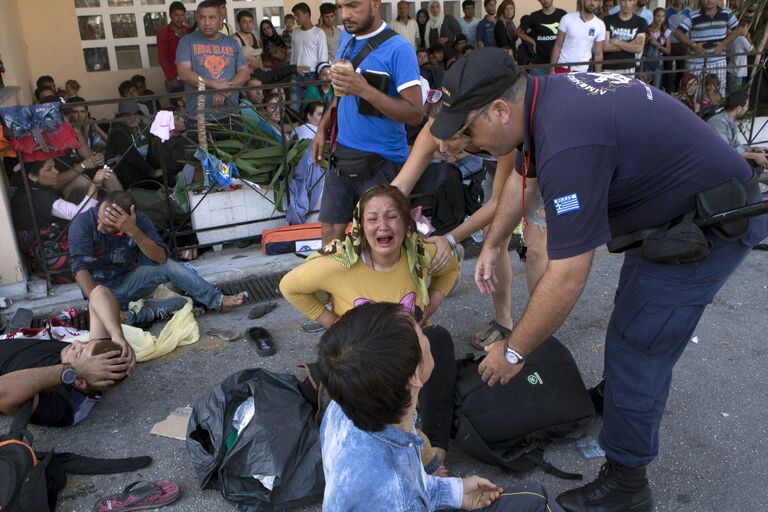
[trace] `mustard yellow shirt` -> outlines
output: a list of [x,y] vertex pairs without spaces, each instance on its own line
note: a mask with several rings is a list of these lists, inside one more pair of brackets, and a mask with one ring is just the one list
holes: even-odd
[[[406,254],[402,250],[400,259],[395,267],[389,271],[375,271],[366,265],[361,259],[351,268],[347,268],[328,256],[316,258],[304,263],[284,276],[280,283],[280,291],[291,304],[309,318],[315,321],[323,312],[326,306],[313,294],[324,291],[332,295],[333,311],[339,317],[349,310],[366,302],[388,302],[401,303],[412,310],[414,305],[424,310],[425,306],[410,273]],[[438,291],[446,297],[458,277],[459,270],[456,257],[451,257],[450,261],[439,274],[431,276],[429,291]],[[425,249],[430,256],[434,255],[436,247],[432,244],[424,244]]]

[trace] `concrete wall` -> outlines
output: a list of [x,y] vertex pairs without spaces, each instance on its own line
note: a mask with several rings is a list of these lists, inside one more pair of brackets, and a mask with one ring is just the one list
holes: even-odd
[[[34,82],[38,76],[46,74],[53,76],[58,86],[62,88],[67,79],[76,79],[82,88],[79,94],[88,100],[96,100],[114,98],[119,96],[117,89],[119,83],[138,73],[147,77],[147,87],[159,93],[164,92],[163,78],[160,68],[133,69],[98,72],[87,72],[85,66],[73,0],[4,0],[5,3],[17,3],[28,56],[31,78],[27,84],[22,83],[34,91]],[[115,106],[90,108],[96,117],[113,117]]]

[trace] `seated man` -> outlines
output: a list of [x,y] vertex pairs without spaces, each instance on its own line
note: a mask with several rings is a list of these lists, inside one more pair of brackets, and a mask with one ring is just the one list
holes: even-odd
[[9,416],[14,414],[19,407],[30,399],[34,399],[31,421],[40,425],[62,427],[76,424],[84,419],[104,393],[124,380],[130,374],[135,363],[135,354],[124,338],[119,320],[119,311],[116,299],[105,286],[96,286],[92,291],[89,305],[90,335],[91,341],[87,343],[34,339],[14,339],[0,340],[0,412]]
[[112,168],[124,188],[128,189],[132,186],[143,182],[162,181],[163,169],[157,165],[150,149],[149,130],[142,121],[140,104],[134,101],[124,101],[119,104],[117,115],[120,121],[113,124],[109,134],[105,151],[105,158]]
[[429,378],[434,366],[428,339],[414,320],[399,304],[373,303],[355,308],[343,315],[323,336],[319,345],[319,368],[321,379],[332,400],[325,413],[320,430],[320,438],[325,479],[323,509],[330,511],[365,510],[369,512],[401,510],[432,511],[442,509],[530,512],[535,511],[563,511],[554,500],[550,501],[541,485],[527,485],[515,490],[503,491],[487,479],[476,476],[461,478],[445,478],[425,475],[420,458],[420,449],[424,442],[415,430],[416,402],[420,389]]
[[[108,194],[98,207],[82,213],[73,220],[69,229],[69,252],[72,272],[85,297],[89,298],[93,289],[101,283],[112,290],[124,312],[130,302],[149,296],[158,285],[169,282],[208,308],[214,310],[224,310],[242,304],[245,294],[225,296],[190,268],[170,258],[168,249],[161,240],[151,220],[141,212],[137,212],[134,200],[127,192],[119,191]],[[137,313],[127,310],[125,324],[144,324],[167,318],[169,314],[183,307],[185,300],[168,299],[161,301],[150,301]]]
[[741,144],[738,138],[739,132],[739,127],[738,120],[744,116],[749,110],[749,95],[745,92],[741,91],[737,91],[726,98],[723,111],[711,117],[707,122],[726,142],[745,158],[752,167],[759,172],[763,169],[768,168],[768,155],[763,148],[750,148]]

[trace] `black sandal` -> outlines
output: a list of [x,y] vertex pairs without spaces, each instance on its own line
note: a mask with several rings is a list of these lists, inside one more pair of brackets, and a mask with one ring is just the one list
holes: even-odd
[[471,345],[478,350],[483,350],[488,345],[500,340],[509,338],[511,334],[511,330],[503,326],[494,320],[488,323],[488,328],[480,333],[476,333],[471,340]]

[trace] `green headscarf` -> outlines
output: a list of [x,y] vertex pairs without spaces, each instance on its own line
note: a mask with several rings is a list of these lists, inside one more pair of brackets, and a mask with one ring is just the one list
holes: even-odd
[[[360,258],[362,250],[364,237],[362,230],[362,213],[359,201],[353,213],[351,231],[345,236],[343,240],[335,239],[317,252],[307,257],[308,261],[321,256],[328,256],[347,268],[352,268]],[[426,280],[426,271],[429,267],[431,258],[424,248],[420,234],[415,231],[407,233],[403,242],[405,246],[409,270],[412,278],[422,298],[422,302],[425,306],[429,304],[429,295]]]

